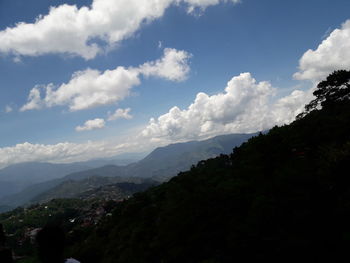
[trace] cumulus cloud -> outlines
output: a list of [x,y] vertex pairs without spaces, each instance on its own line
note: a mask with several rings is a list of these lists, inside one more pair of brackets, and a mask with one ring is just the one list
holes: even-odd
[[238,76],[232,78],[228,83],[223,93],[221,93],[210,96],[202,92],[198,93],[193,103],[186,109],[182,110],[175,106],[167,113],[161,116],[156,119],[152,118],[146,128],[142,131],[142,135],[156,140],[165,140],[176,141],[196,139],[227,133],[243,133],[259,131],[267,129],[273,126],[291,122],[302,110],[309,97],[308,93],[300,90],[295,90],[289,95],[280,99],[273,103],[271,101],[276,91],[269,82],[258,82],[252,77],[250,73],[243,73]]
[[[127,138],[120,138],[121,143],[110,141],[90,142],[78,144],[65,142],[51,145],[24,143],[10,147],[0,148],[0,168],[10,164],[31,161],[54,162],[67,162],[82,161],[96,158],[111,157],[124,152],[137,152],[148,150],[168,143],[193,139],[200,139],[227,133],[250,132],[268,129],[275,125],[279,125],[293,121],[296,115],[302,111],[305,104],[311,100],[312,90],[307,91],[295,90],[288,95],[273,101],[272,100],[276,91],[269,82],[258,82],[248,73],[242,73],[229,81],[223,92],[210,96],[204,93],[198,93],[193,103],[186,109],[182,110],[174,106],[169,112],[155,119],[151,119],[148,125],[140,131],[136,131]],[[129,109],[121,109],[117,115],[125,115],[129,113]]]
[[100,141],[89,141],[81,143],[63,142],[55,144],[34,144],[27,142],[8,147],[0,148],[0,169],[12,164],[26,162],[42,162],[65,163],[90,160],[98,158],[108,158],[116,156],[123,153],[142,152],[150,151],[160,145],[144,138],[138,138],[139,130],[130,131],[128,136],[121,137]]
[[87,131],[97,129],[101,129],[105,127],[105,120],[103,119],[97,118],[95,119],[86,121],[83,126],[78,126],[76,127],[76,131],[80,132],[83,131]]
[[294,90],[291,94],[281,98],[271,105],[270,109],[271,119],[271,123],[278,125],[285,124],[289,123],[293,121],[297,115],[304,111],[304,106],[308,103],[313,99],[313,95],[314,87],[305,91],[299,90]]
[[41,108],[43,103],[42,103],[40,94],[40,90],[41,86],[39,85],[37,85],[30,91],[27,104],[26,104],[20,108],[20,111],[24,111],[28,110],[39,109]]
[[14,145],[16,146],[0,148],[0,167],[15,163],[33,161],[46,161],[55,160],[59,161],[70,160],[74,160],[78,155],[81,159],[81,155],[87,155],[94,152],[93,150],[100,151],[104,148],[102,144],[91,143],[91,142],[84,144],[62,143],[57,144],[53,145],[33,144],[26,142],[25,143]]
[[109,48],[114,46],[123,40],[133,35],[143,24],[148,23],[163,16],[164,12],[170,5],[183,3],[187,4],[189,12],[197,7],[204,9],[209,6],[218,4],[220,2],[230,2],[237,3],[238,0],[155,0],[93,0],[91,6],[84,6],[79,8],[75,5],[64,4],[56,7],[51,7],[48,14],[38,16],[33,23],[26,23],[22,22],[18,23],[13,27],[8,27],[0,32],[0,52],[5,53],[11,53],[18,57],[19,55],[32,56],[36,56],[51,53],[60,53],[80,56],[86,59],[92,59],[103,50],[102,43]]
[[344,69],[350,69],[350,20],[347,20],[341,27],[340,29],[336,29],[318,46],[316,50],[312,50],[310,49],[306,52],[304,54],[300,60],[299,65],[299,72],[295,73],[294,77],[299,80],[309,80],[317,82],[325,78],[332,72],[335,70]]
[[133,116],[130,113],[131,109],[130,108],[122,109],[120,108],[116,110],[113,114],[109,114],[108,121],[111,121],[119,119],[132,119]]
[[[67,105],[71,111],[81,110],[98,106],[108,104],[122,100],[129,95],[130,90],[133,86],[141,84],[138,76],[138,72],[132,69],[127,69],[123,67],[118,67],[115,69],[102,72],[92,69],[88,69],[74,73],[70,81],[57,87],[52,84],[50,84],[44,87],[35,87],[32,89],[28,98],[28,103],[21,108],[22,111],[62,105]],[[45,94],[43,98],[40,97],[40,90],[43,90]]]
[[185,51],[169,48],[165,48],[163,57],[153,62],[148,62],[136,68],[132,67],[127,68],[120,66],[115,69],[102,72],[94,69],[88,69],[81,71],[75,72],[69,82],[56,86],[52,84],[45,86],[36,86],[30,92],[27,103],[21,107],[21,111],[40,109],[44,107],[49,107],[67,105],[71,111],[81,110],[118,102],[129,96],[132,88],[140,84],[140,75],[147,76],[154,76],[174,81],[180,81],[186,79],[189,70],[188,61],[191,55]]
[[164,51],[164,55],[161,59],[151,62],[147,62],[141,66],[139,68],[140,73],[147,77],[150,76],[155,76],[167,79],[174,81],[181,81],[185,79],[190,69],[188,63],[188,61],[191,55],[185,51],[177,51],[173,49],[167,48]]

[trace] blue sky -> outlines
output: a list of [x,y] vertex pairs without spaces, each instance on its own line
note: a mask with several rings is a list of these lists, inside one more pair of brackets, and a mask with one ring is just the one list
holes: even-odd
[[318,81],[334,70],[350,67],[350,25],[349,18],[350,2],[345,0],[311,0],[307,1],[253,0],[232,1],[206,0],[182,0],[146,1],[137,0],[51,1],[0,0],[0,85],[2,93],[0,97],[0,166],[22,161],[46,161],[65,162],[112,156],[124,152],[133,152],[149,150],[157,146],[173,142],[204,138],[226,133],[257,131],[292,121],[311,97],[312,89]]

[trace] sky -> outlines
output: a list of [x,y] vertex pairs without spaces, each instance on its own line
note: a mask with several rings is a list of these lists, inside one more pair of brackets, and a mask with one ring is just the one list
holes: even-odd
[[318,83],[334,70],[350,68],[350,0],[310,0],[306,1],[286,0],[45,0],[0,0],[0,168],[15,163],[30,161],[53,162],[70,162],[109,157],[128,152],[147,152],[157,147],[171,143],[203,139],[222,134],[235,133],[246,133],[266,130],[274,126],[290,123],[312,98],[312,92]]

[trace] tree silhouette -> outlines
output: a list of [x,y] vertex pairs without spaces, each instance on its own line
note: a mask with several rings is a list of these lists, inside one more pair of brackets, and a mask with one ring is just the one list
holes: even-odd
[[311,101],[310,103],[305,106],[305,112],[299,115],[298,118],[302,117],[311,112],[321,107],[325,108],[345,100],[350,100],[350,71],[344,70],[335,71],[326,78],[326,80],[322,81],[317,85],[317,89],[312,93],[316,98]]

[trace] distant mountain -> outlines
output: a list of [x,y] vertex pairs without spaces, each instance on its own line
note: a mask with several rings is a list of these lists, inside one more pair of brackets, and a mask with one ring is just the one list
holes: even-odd
[[56,186],[63,182],[62,178],[58,179],[56,179],[36,184],[27,187],[21,191],[17,193],[11,195],[5,196],[0,199],[0,205],[7,206],[13,208],[23,205],[29,202],[33,198],[38,195]]
[[21,191],[21,189],[25,188],[27,186],[18,182],[19,183],[4,181],[0,181],[0,198],[7,195],[15,193]]
[[187,170],[193,165],[202,160],[215,157],[221,154],[226,154],[232,151],[233,148],[242,144],[242,143],[258,133],[252,134],[234,134],[217,136],[208,140],[198,141],[193,141],[182,143],[171,144],[167,146],[157,148],[143,159],[137,162],[124,166],[119,166],[111,165],[70,174],[65,177],[67,179],[74,179],[76,180],[90,177],[91,176],[114,176],[137,177],[152,178],[160,181],[164,181],[178,174],[179,172]]
[[62,178],[63,181],[68,180],[79,180],[95,176],[103,176],[107,177],[122,176],[126,176],[126,171],[128,166],[107,165],[100,167],[83,171],[69,174]]
[[106,158],[94,159],[82,162],[77,162],[77,164],[87,165],[88,166],[92,168],[101,167],[107,165],[111,165],[124,166],[138,161],[144,158],[148,153],[143,152],[139,153],[135,153],[128,153],[120,154],[116,156],[110,158]]
[[11,210],[14,208],[9,206],[3,205],[5,206],[1,205],[0,206],[0,213],[6,212]]
[[192,141],[184,143],[179,143],[157,148],[142,160],[136,163],[129,165],[126,174],[127,176],[150,177],[162,179],[168,179],[178,174],[179,172],[188,170],[191,166],[196,164],[200,161],[215,157],[221,154],[226,154],[231,153],[234,147],[239,146],[253,136],[257,135],[257,133],[252,134],[233,134],[217,136],[207,140],[201,141]]
[[57,178],[62,176],[66,174],[90,168],[90,166],[81,163],[61,164],[46,163],[36,162],[25,162],[27,163],[22,163],[11,165],[7,167],[0,170],[0,180],[10,182],[21,182],[26,183],[33,182],[35,183]]
[[121,177],[130,177],[151,178],[158,181],[163,182],[183,171],[188,170],[193,165],[202,160],[215,157],[221,154],[226,154],[232,151],[233,148],[240,145],[256,134],[234,134],[217,136],[208,140],[171,144],[167,146],[157,148],[140,161],[124,166],[110,165],[106,165],[102,167],[71,173],[61,178],[40,183],[29,187],[16,194],[0,198],[0,205],[8,205],[14,207],[27,203],[38,195],[51,189],[68,180],[80,180],[95,176],[112,177],[118,176]]
[[62,177],[67,174],[71,173],[85,170],[91,168],[91,166],[84,164],[80,163],[64,164],[42,163],[38,162],[28,162],[26,163],[21,163],[12,165],[7,167],[0,170],[0,197],[15,193],[29,186],[34,184],[43,182]]
[[0,198],[8,195],[17,193],[32,185],[60,178],[68,174],[69,174],[107,165],[126,165],[141,159],[138,157],[144,156],[143,152],[142,154],[130,154],[117,157],[119,158],[109,159],[96,159],[83,162],[79,162],[63,164],[36,162],[28,162],[11,165],[0,170]]
[[122,200],[131,196],[136,193],[145,191],[151,187],[159,185],[159,182],[154,181],[150,180],[145,180],[139,183],[125,182],[113,184],[104,185],[84,192],[75,197],[84,200],[89,200],[99,198],[97,199],[112,200]]
[[94,197],[104,198],[103,197],[102,193],[107,199],[117,199],[115,198],[107,198],[107,197],[112,195],[116,197],[123,198],[136,192],[148,189],[149,187],[154,186],[160,184],[157,182],[149,179],[135,178],[109,177],[94,176],[79,181],[71,180],[65,181],[53,188],[37,196],[31,200],[31,203],[42,203],[47,202],[53,199],[66,198],[79,198],[88,199]]

